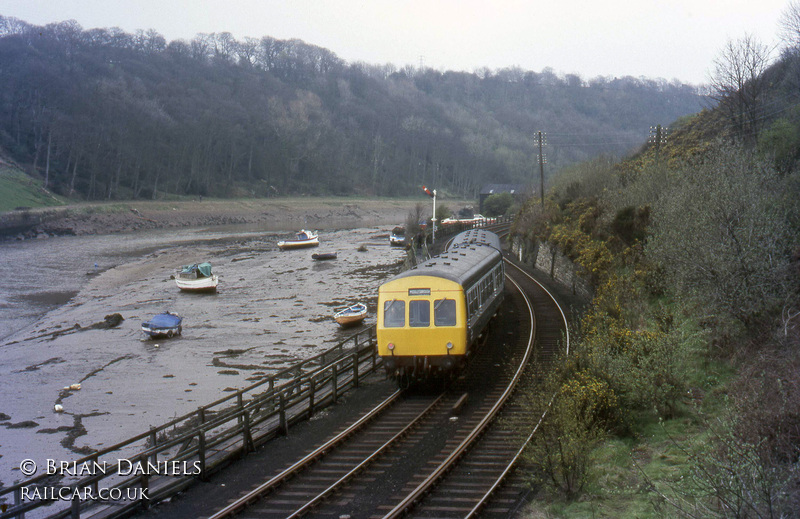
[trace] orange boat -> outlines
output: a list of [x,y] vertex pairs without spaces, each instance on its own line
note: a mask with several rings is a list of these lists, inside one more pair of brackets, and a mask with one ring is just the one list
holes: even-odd
[[334,318],[340,326],[344,327],[353,326],[361,323],[365,318],[367,314],[367,308],[365,304],[361,303],[357,303],[349,307],[334,314]]

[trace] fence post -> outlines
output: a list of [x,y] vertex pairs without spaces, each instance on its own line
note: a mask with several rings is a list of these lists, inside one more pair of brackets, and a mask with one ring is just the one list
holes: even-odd
[[244,453],[253,452],[255,448],[251,433],[249,413],[245,410],[243,410],[243,441]]
[[[142,498],[141,499],[142,505],[145,510],[149,510],[150,506],[149,498],[146,497],[149,491],[149,475],[147,470],[143,470],[141,475],[140,484],[142,493],[141,494]],[[147,456],[142,454],[141,458],[141,462],[146,468],[147,460]]]
[[244,408],[242,393],[238,393],[237,398],[237,404],[239,411],[239,415],[237,419],[240,424],[242,424],[243,440],[243,453],[245,454],[255,449],[251,435],[249,413]]
[[332,367],[332,402],[335,403],[338,401],[338,361],[335,361]]
[[157,462],[158,453],[156,449],[157,443],[157,439],[156,428],[150,425],[150,438],[153,451],[151,459],[153,464],[156,464]]
[[286,417],[286,409],[285,396],[282,390],[279,395],[279,430],[284,436],[288,436],[288,425]]
[[310,378],[309,395],[309,403],[308,418],[310,419],[313,415],[315,399],[316,381],[315,377]]
[[[96,479],[92,484],[92,488],[95,495],[99,494],[99,480]],[[91,459],[94,467],[97,463],[100,457],[96,454],[94,454]]]
[[[71,500],[71,519],[80,519],[80,499],[73,496]],[[77,490],[77,487],[74,488]]]
[[[14,505],[15,507],[21,504],[22,504],[22,492],[21,487],[14,490]],[[25,519],[25,515],[24,512],[17,515],[17,518],[21,519]]]
[[359,352],[357,346],[353,354],[353,387],[358,389],[359,385]]
[[198,411],[200,425],[199,436],[198,434],[199,448],[198,452],[200,467],[200,474],[199,479],[202,481],[206,481],[206,443],[205,432],[202,427],[205,421],[205,415],[204,410],[201,406]]

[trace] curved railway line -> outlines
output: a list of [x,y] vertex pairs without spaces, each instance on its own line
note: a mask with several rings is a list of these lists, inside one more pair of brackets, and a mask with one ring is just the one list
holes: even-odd
[[548,410],[546,405],[533,411],[515,391],[523,381],[540,376],[559,352],[569,348],[567,317],[554,297],[530,275],[506,258],[507,301],[493,321],[481,347],[462,374],[443,389],[398,390],[352,424],[290,466],[210,516],[215,519],[230,517],[416,517],[509,517],[518,505],[521,485],[511,476],[524,448]]

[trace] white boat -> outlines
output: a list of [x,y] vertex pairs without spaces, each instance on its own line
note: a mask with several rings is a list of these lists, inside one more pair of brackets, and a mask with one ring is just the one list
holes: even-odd
[[291,249],[313,247],[319,245],[319,241],[318,236],[314,231],[302,230],[296,234],[296,238],[292,240],[279,241],[277,245],[280,249],[285,250]]
[[340,326],[345,327],[356,325],[361,323],[365,318],[367,314],[367,308],[365,304],[361,303],[357,303],[349,307],[334,314],[334,318]]
[[216,291],[218,283],[218,276],[212,272],[210,263],[203,263],[184,266],[176,273],[175,280],[177,285],[182,291],[203,292],[212,292]]
[[396,226],[392,231],[389,237],[389,242],[391,246],[405,246],[405,228],[400,226]]

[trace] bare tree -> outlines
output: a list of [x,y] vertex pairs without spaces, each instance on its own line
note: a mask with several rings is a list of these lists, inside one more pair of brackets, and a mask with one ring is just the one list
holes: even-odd
[[769,63],[769,48],[754,37],[747,34],[739,40],[729,40],[714,63],[714,71],[710,79],[712,90],[712,97],[719,102],[720,107],[728,117],[735,135],[747,141],[756,141],[759,129],[761,103],[766,90],[764,73]]
[[772,168],[752,155],[728,146],[722,146],[707,157],[705,162],[669,180],[671,184],[654,206],[653,233],[647,244],[647,255],[661,264],[680,297],[696,304],[711,315],[731,317],[746,325],[770,311],[781,307],[794,289],[791,280],[791,205],[781,195],[787,186]]
[[13,17],[7,17],[0,15],[0,36],[3,36],[15,34],[21,34],[29,29],[29,25],[23,21]]
[[800,48],[800,0],[792,0],[781,14],[779,21],[779,35],[788,48]]
[[249,67],[255,64],[259,43],[258,39],[250,37],[245,37],[243,42],[238,42],[237,51],[239,64],[245,65]]

